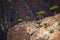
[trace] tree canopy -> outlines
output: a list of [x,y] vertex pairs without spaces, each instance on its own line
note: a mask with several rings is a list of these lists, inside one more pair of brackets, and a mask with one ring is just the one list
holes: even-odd
[[52,10],[50,11],[58,9],[60,7],[58,6],[53,6],[49,9]]
[[39,24],[43,21],[40,20],[37,20],[36,23]]
[[32,18],[29,16],[24,17],[28,20],[30,20]]
[[24,20],[22,19],[18,19],[19,22],[22,22]]
[[41,15],[45,14],[45,11],[41,11],[37,12],[37,15]]

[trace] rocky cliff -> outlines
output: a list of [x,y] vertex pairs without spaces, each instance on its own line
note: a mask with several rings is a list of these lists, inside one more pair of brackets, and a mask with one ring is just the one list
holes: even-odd
[[[60,26],[59,22],[60,24],[60,19],[58,18],[60,15],[60,14],[57,14],[57,15],[49,17],[47,17],[43,19],[41,24],[39,24],[43,26],[39,27],[37,26],[39,26],[35,21],[26,23],[25,22],[21,23],[20,23],[17,25],[16,25],[10,29],[9,30],[7,34],[7,40],[60,40]],[[46,26],[46,24],[47,24],[47,25]]]

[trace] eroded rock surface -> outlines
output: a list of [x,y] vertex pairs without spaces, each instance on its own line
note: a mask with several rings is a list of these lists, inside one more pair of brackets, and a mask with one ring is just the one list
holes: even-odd
[[[52,17],[47,17],[43,19],[41,24],[39,24],[43,26],[38,28],[39,25],[34,21],[35,22],[22,23],[18,23],[20,24],[16,25],[9,30],[7,34],[7,40],[60,40],[60,25],[58,23],[60,22],[58,18],[56,18],[60,16],[58,15],[56,15]],[[45,23],[50,24],[46,27]]]

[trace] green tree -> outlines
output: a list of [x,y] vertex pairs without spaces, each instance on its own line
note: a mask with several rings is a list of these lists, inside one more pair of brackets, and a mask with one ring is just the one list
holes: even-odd
[[24,20],[22,19],[18,19],[18,22],[22,22]]
[[26,22],[32,19],[31,18],[30,16],[26,16],[26,18],[25,16]]
[[41,16],[45,14],[45,11],[39,11],[38,13],[37,11],[37,15],[39,16],[36,17],[41,19],[43,16]]
[[56,5],[57,6],[52,6],[50,9],[50,11],[54,12],[54,14],[56,14],[55,10],[56,10],[60,7]]

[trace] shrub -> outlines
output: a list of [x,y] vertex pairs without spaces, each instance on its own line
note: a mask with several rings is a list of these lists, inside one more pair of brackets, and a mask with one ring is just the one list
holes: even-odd
[[43,24],[45,25],[45,28],[49,26],[49,24],[47,23]]
[[32,18],[29,16],[24,17],[28,20],[30,20]]
[[38,14],[36,15],[42,15],[46,12],[44,11],[40,11],[36,13]]
[[39,11],[38,13],[37,11],[37,16],[38,14],[37,18],[42,18],[42,15],[46,14],[45,13],[45,11]]
[[22,22],[24,20],[22,19],[18,19],[19,22]]
[[60,25],[60,22],[57,24]]
[[43,15],[38,15],[37,18],[39,18]]
[[48,32],[50,33],[54,33],[54,30],[53,29]]
[[40,20],[37,20],[36,23],[39,24],[43,21]]
[[53,6],[49,9],[52,11],[56,10],[56,8],[57,10],[59,6]]

